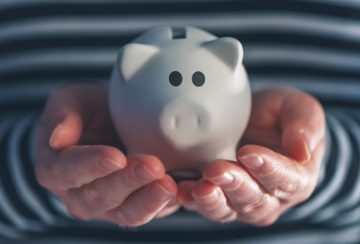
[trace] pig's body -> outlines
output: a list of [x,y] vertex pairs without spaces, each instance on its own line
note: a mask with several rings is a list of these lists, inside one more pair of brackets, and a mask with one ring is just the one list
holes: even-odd
[[251,95],[247,76],[242,63],[242,48],[239,42],[231,38],[219,38],[195,28],[187,27],[177,32],[168,27],[154,29],[146,33],[127,45],[121,50],[111,78],[109,95],[111,112],[115,126],[123,142],[130,153],[143,153],[156,155],[163,161],[168,169],[177,169],[200,168],[203,164],[218,158],[235,160],[235,149],[247,124],[250,112]]

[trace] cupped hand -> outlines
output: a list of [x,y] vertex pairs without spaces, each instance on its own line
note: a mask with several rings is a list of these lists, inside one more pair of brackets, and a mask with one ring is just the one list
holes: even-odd
[[109,114],[107,99],[107,88],[105,84],[99,85],[80,84],[64,87],[54,92],[49,98],[37,129],[35,172],[39,184],[58,196],[65,204],[71,214],[84,220],[104,220],[124,226],[138,226],[146,223],[156,217],[162,217],[176,211],[179,206],[176,196],[177,187],[173,179],[167,174],[161,161],[153,155],[126,155],[118,148],[121,148]]
[[325,116],[322,107],[317,100],[305,93],[291,88],[273,88],[260,91],[254,94],[252,112],[248,127],[243,137],[242,144],[237,153],[237,162],[222,160],[216,160],[204,167],[202,180],[196,181],[185,181],[179,184],[179,197],[184,207],[191,211],[195,211],[211,220],[222,222],[239,221],[258,226],[265,226],[274,223],[284,211],[295,205],[304,201],[310,197],[316,186],[325,147]]

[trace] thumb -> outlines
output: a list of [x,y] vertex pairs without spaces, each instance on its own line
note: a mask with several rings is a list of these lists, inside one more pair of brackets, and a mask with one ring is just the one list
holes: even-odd
[[324,112],[319,102],[314,98],[302,92],[296,92],[293,96],[289,96],[284,103],[283,109],[281,115],[281,126],[283,131],[282,140],[282,145],[286,152],[297,161],[302,162],[309,160],[313,152],[322,139],[325,135],[325,117]]
[[[61,150],[79,143],[80,139],[83,139],[84,126],[94,119],[94,114],[104,113],[104,115],[98,117],[97,123],[106,123],[101,120],[110,120],[110,116],[106,110],[107,106],[107,88],[106,84],[95,85],[87,84],[76,84],[63,87],[57,90],[50,95],[39,123],[37,131],[37,145],[39,150],[43,149],[47,147],[56,150]],[[112,133],[105,126],[104,131],[105,136]]]
[[59,121],[55,125],[54,129],[51,134],[49,141],[49,146],[55,150],[61,150],[73,145],[77,144],[80,138],[83,129],[83,125],[82,120],[79,114],[75,111],[68,111],[64,116],[63,120]]
[[57,90],[50,95],[40,120],[37,133],[37,143],[41,148],[46,147],[50,147],[55,150],[61,150],[73,145],[76,145],[80,139],[82,134],[84,121],[84,114],[81,96],[78,90],[71,86],[69,86]]

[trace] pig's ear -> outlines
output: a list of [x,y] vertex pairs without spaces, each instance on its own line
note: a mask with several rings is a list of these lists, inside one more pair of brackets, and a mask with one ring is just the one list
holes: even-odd
[[120,70],[121,75],[124,81],[128,81],[153,57],[154,57],[159,50],[160,49],[154,46],[134,43],[131,43],[124,46],[120,51],[118,58],[118,63]]
[[243,56],[243,48],[241,44],[237,39],[228,37],[223,37],[225,38],[220,38],[210,41],[204,43],[203,46],[213,54],[217,56],[220,59],[232,70],[234,70],[238,64],[238,63],[242,62]]

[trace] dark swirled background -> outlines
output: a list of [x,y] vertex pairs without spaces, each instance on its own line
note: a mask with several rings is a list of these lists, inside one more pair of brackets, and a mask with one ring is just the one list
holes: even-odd
[[[176,1],[154,0],[87,0],[60,1],[44,0],[0,0],[0,241],[5,240],[48,243],[93,242],[109,243],[114,242],[180,242],[191,241],[236,243],[240,241],[248,243],[311,243],[351,243],[360,242],[360,0],[322,0],[274,1],[196,0]],[[276,85],[290,85],[306,90],[318,98],[326,108],[328,125],[327,142],[327,151],[317,189],[309,200],[290,210],[274,225],[266,228],[256,228],[238,223],[222,225],[207,221],[196,215],[181,211],[172,216],[133,230],[124,230],[108,224],[96,222],[82,222],[71,218],[58,200],[37,185],[32,169],[34,128],[49,92],[62,84],[80,81],[95,82],[107,80],[119,48],[141,33],[153,27],[163,25],[179,26],[190,25],[202,28],[219,36],[232,36],[242,41],[245,52],[244,63],[249,74],[253,89]]]

